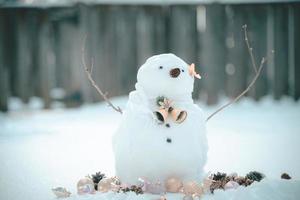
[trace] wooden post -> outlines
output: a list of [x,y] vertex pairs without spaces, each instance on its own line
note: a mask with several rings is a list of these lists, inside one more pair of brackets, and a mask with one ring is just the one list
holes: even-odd
[[218,99],[218,95],[224,86],[225,74],[225,53],[226,49],[225,44],[224,32],[226,32],[225,27],[225,10],[223,5],[213,4],[206,6],[206,28],[202,38],[200,38],[202,46],[201,53],[203,69],[202,75],[203,83],[203,88],[202,93],[206,92],[206,102],[209,104],[213,104],[217,103]]

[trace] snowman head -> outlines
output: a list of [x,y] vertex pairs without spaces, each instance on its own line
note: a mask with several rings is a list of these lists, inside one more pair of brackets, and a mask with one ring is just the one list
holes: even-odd
[[189,70],[190,66],[180,58],[173,54],[159,54],[151,57],[139,68],[137,78],[137,83],[136,88],[142,88],[146,95],[154,98],[158,96],[164,96],[171,99],[175,100],[179,98],[183,98],[190,97],[193,90],[194,76],[190,75]]

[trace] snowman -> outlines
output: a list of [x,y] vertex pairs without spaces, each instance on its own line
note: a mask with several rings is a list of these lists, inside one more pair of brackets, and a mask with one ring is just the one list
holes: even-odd
[[176,177],[183,181],[201,181],[204,175],[203,169],[207,159],[207,154],[208,148],[206,135],[205,118],[200,108],[193,102],[192,95],[194,79],[201,77],[195,71],[195,67],[193,64],[189,65],[174,54],[159,54],[151,57],[138,69],[136,88],[129,95],[129,99],[120,125],[113,138],[113,147],[115,158],[115,164],[116,174],[124,184],[137,184],[140,178],[144,178],[152,182],[163,182],[172,177]]

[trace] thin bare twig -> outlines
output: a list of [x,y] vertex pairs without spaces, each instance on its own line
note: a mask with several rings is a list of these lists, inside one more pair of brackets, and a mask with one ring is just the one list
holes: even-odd
[[254,48],[250,47],[250,44],[248,38],[247,30],[247,26],[246,24],[241,27],[244,29],[244,36],[248,51],[250,55],[253,68],[254,68],[255,73],[257,73],[257,68],[253,53],[253,49]]
[[261,64],[255,76],[252,80],[251,82],[245,90],[236,97],[224,105],[222,106],[210,115],[206,120],[207,122],[210,119],[216,114],[228,106],[236,102],[237,101],[244,95],[249,91],[256,81],[260,74],[263,67],[264,62],[265,64],[266,59],[263,57],[261,61]]
[[268,60],[264,57],[261,60],[259,68],[257,69],[252,51],[252,50],[248,41],[247,34],[247,25],[244,25],[243,27],[245,35],[245,41],[247,45],[248,50],[252,61],[252,65],[255,71],[255,75],[254,77],[246,89],[238,95],[238,96],[231,100],[227,103],[216,110],[216,111],[209,115],[209,117],[205,120],[207,121],[213,117],[215,115],[230,105],[236,102],[250,90],[255,83],[261,73],[263,67],[265,62]]
[[92,57],[91,64],[91,68],[89,69],[86,64],[85,57],[85,45],[87,36],[85,36],[83,41],[82,50],[82,62],[84,70],[85,71],[88,78],[91,84],[97,91],[100,95],[107,103],[109,106],[113,108],[113,109],[121,114],[123,113],[120,107],[116,106],[113,105],[107,96],[107,92],[104,93],[96,83],[92,77],[92,73],[94,65],[94,60]]

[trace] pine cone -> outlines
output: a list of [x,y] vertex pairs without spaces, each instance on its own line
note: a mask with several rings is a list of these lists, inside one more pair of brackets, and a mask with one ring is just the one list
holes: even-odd
[[250,172],[244,177],[251,180],[260,182],[265,176],[265,175],[259,172],[255,171],[252,171]]
[[220,181],[215,181],[210,185],[210,189],[211,193],[214,193],[214,190],[219,189],[223,189],[222,182]]
[[105,179],[105,174],[103,174],[100,172],[96,172],[96,174],[93,174],[91,178],[93,180],[94,184],[95,191],[96,189],[97,191],[98,184],[104,177]]
[[130,187],[121,188],[121,191],[125,193],[128,192],[133,191],[131,192],[135,192],[138,196],[138,194],[143,194],[143,192],[142,187],[136,186],[137,185],[133,185],[129,188]]
[[224,180],[226,177],[226,173],[222,173],[218,172],[217,173],[212,175],[212,180],[219,181]]
[[287,179],[287,180],[291,179],[291,176],[289,174],[285,173],[284,172],[281,176],[281,179]]

